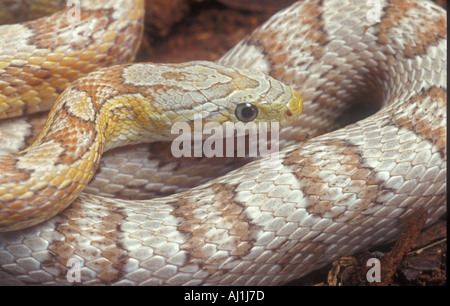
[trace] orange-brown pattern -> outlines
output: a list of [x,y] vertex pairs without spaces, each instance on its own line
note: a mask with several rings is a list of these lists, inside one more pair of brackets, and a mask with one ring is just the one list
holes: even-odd
[[[234,114],[234,109],[238,103],[250,103],[259,109],[255,122],[265,122],[275,120],[282,122],[296,120],[302,109],[301,99],[297,92],[283,84],[257,71],[235,69],[201,61],[179,64],[127,64],[101,69],[77,80],[63,92],[50,112],[44,128],[33,144],[22,151],[8,155],[0,155],[2,161],[0,179],[0,231],[11,231],[37,224],[61,212],[79,195],[96,171],[100,158],[104,151],[114,147],[171,138],[171,127],[178,122],[193,124],[195,114],[202,110],[202,106],[210,105],[208,117],[203,118],[204,123],[215,122],[219,124],[238,121]],[[178,80],[167,79],[163,80],[158,76],[167,75],[167,71],[173,71],[183,76]],[[192,97],[200,91],[203,97],[208,97],[202,104],[184,97]],[[136,81],[134,74],[142,73]],[[183,99],[182,105],[173,102]],[[171,81],[175,84],[164,89]]]
[[66,17],[73,8],[68,8],[51,16],[20,24],[0,26],[0,39],[2,43],[0,50],[0,71],[1,75],[0,92],[0,118],[5,118],[49,110],[58,96],[74,80],[87,73],[102,67],[133,61],[139,45],[143,29],[143,23],[144,13],[143,0],[117,1],[106,5],[102,7],[88,1],[81,1],[79,20],[70,20]]
[[[252,162],[228,174],[172,196],[151,200],[129,201],[82,194],[65,211],[49,220],[33,227],[0,235],[0,284],[69,284],[68,277],[79,272],[80,280],[74,284],[161,285],[212,285],[216,284],[249,285],[281,284],[306,274],[337,258],[395,239],[417,208],[425,208],[429,215],[428,225],[446,212],[446,103],[447,95],[446,16],[444,11],[428,1],[386,1],[380,9],[380,22],[368,17],[368,11],[375,8],[364,1],[299,1],[275,16],[218,61],[224,65],[256,68],[277,77],[296,88],[303,95],[305,115],[281,132],[283,149],[278,160],[262,169],[260,161]],[[189,161],[166,158],[160,162],[150,159],[147,164],[162,165],[160,169],[144,168],[139,160],[155,155],[155,150],[169,151],[157,143],[150,150],[135,146],[128,155],[121,151],[105,164],[105,176],[91,187],[109,195],[132,193],[133,185],[139,185],[146,192],[160,194],[178,189],[178,181],[188,177],[179,167]],[[320,131],[358,98],[383,106],[376,114],[342,129],[290,146],[299,136]],[[158,73],[166,83],[158,89],[183,87],[184,78],[174,69]],[[140,86],[145,76],[146,68],[137,64],[127,76],[126,84]],[[92,115],[74,106],[69,112],[82,114],[88,122]],[[80,270],[71,270],[70,259],[80,263]],[[130,185],[122,190],[117,187],[128,180]],[[14,171],[14,163],[6,162],[5,167]],[[24,179],[31,173],[21,172],[16,174]],[[108,174],[113,186],[107,188]],[[124,160],[129,157],[132,162],[127,166]],[[113,95],[108,88],[103,96]],[[132,171],[140,172],[133,180]]]

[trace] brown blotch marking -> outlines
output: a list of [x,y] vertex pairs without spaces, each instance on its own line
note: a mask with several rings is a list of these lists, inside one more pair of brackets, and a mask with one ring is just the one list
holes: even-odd
[[[310,25],[310,31],[307,32],[306,37],[307,38],[314,42],[319,46],[323,46],[328,43],[328,39],[326,37],[324,29],[324,25],[322,17],[323,11],[322,9],[324,1],[320,0],[315,3],[312,1],[306,3],[305,8],[306,6],[305,13],[302,18],[306,24]],[[316,58],[320,58],[323,54],[323,48],[312,48],[312,55]]]
[[34,69],[28,66],[16,66],[12,64],[3,70],[2,75],[2,81],[6,83],[15,88],[15,93],[22,94],[30,90],[29,86],[34,87],[40,85],[49,80],[54,79],[52,75],[52,71],[44,68]]
[[[430,46],[436,46],[440,40],[447,38],[447,21],[445,15],[435,20],[434,15],[427,15],[423,14],[419,17],[415,17],[418,22],[416,26],[418,28],[411,30],[416,36],[409,42],[405,42],[404,47],[404,55],[408,58],[412,59],[418,56],[426,54],[427,50]],[[420,10],[415,2],[399,0],[394,0],[384,9],[385,14],[380,23],[375,26],[379,30],[377,37],[379,43],[386,45],[390,44],[393,42],[389,37],[392,28],[396,28],[399,22],[408,16],[410,10]]]
[[[244,207],[234,199],[236,186],[216,183],[210,186],[214,191],[215,195],[210,205],[218,212],[223,219],[223,223],[232,225],[227,234],[235,238],[232,242],[235,248],[229,255],[238,259],[248,254],[253,246],[253,242],[257,240],[253,235],[256,225],[249,221],[244,213]],[[206,235],[215,224],[211,224],[205,223],[205,220],[196,218],[194,210],[198,208],[195,201],[191,201],[187,199],[181,199],[174,205],[175,209],[171,214],[184,220],[178,227],[178,231],[187,235],[188,239],[180,248],[188,252],[186,264],[195,264],[209,272],[214,277],[227,273],[227,271],[217,270],[219,264],[229,258],[221,259],[211,267],[203,261],[209,259],[210,255],[202,250],[203,246],[208,243],[208,239],[214,240],[214,237],[206,239]]]
[[[142,96],[150,100],[156,101],[160,100],[159,96],[166,95],[167,92],[172,91],[177,92],[181,95],[181,88],[175,85],[159,84],[154,84],[156,85],[148,86],[138,86],[134,85],[132,86],[137,88],[136,92],[140,93]],[[183,94],[188,94],[184,92],[183,92]],[[135,92],[133,91],[135,90],[131,91],[129,92]]]
[[[221,70],[219,73],[226,76],[232,80],[230,82],[222,83],[219,82],[212,85],[211,86],[212,91],[217,92],[223,92],[222,97],[225,97],[232,93],[236,88],[241,89],[257,88],[260,85],[258,81],[244,76],[240,72],[233,70],[229,71],[225,71]],[[217,90],[214,89],[217,88]]]
[[0,173],[3,173],[0,176],[0,184],[3,184],[17,182],[21,182],[25,181],[29,179],[34,170],[17,169],[16,164],[19,157],[23,155],[22,153],[15,153],[11,155],[0,155]]
[[[66,34],[65,36],[54,35],[54,33],[65,32],[63,29],[70,30],[74,25],[69,18],[66,18],[67,13],[70,8],[67,8],[60,12],[43,19],[36,20],[25,23],[26,26],[32,30],[35,34],[32,39],[28,40],[30,45],[35,45],[39,48],[46,49],[52,49],[58,46],[65,45],[68,43]],[[90,33],[80,33],[76,36],[72,37],[77,38],[70,42],[71,49],[79,50],[83,50],[95,40],[92,36],[92,34],[102,29],[106,29],[113,21],[112,17],[113,11],[112,9],[93,10],[82,10],[80,12],[80,23],[89,22],[89,20],[95,19],[98,21],[93,29],[89,28]]]
[[[51,84],[58,78],[54,76],[50,70],[41,67],[38,69],[32,69],[31,67],[23,66],[18,67],[11,64],[9,67],[5,68],[2,74],[2,81],[14,88],[14,91],[7,93],[2,89],[0,89],[0,93],[8,97],[17,97],[21,103],[17,105],[10,105],[7,111],[10,112],[15,110],[22,109],[22,115],[25,115],[29,113],[29,106],[26,101],[22,99],[22,95],[23,95],[30,91],[30,87],[34,87],[35,91],[37,89],[37,97],[41,99],[41,103],[40,104],[41,110],[48,110],[52,106],[48,106],[52,102],[53,95],[46,93],[45,97],[41,97],[42,89],[37,88],[40,88],[47,83]],[[55,88],[56,95],[62,92],[62,88]]]
[[[261,31],[255,31],[247,40],[248,44],[263,48],[263,52],[265,56],[270,64],[270,75],[275,78],[286,81],[292,80],[296,76],[286,74],[285,67],[290,65],[287,61],[291,52],[290,48],[296,47],[287,43],[288,39],[284,37],[280,37],[280,32],[278,28],[270,29],[266,28]],[[303,4],[303,10],[300,18],[297,16],[290,16],[296,20],[294,22],[308,25],[308,30],[305,37],[311,41],[310,48],[311,53],[314,58],[318,59],[324,55],[323,46],[328,43],[328,39],[324,30],[324,25],[322,16],[323,12],[323,5],[322,0],[310,1]],[[292,33],[286,33],[289,35]]]
[[138,93],[145,97],[151,99],[151,95],[156,93],[160,90],[165,91],[176,88],[172,86],[157,85],[153,86],[139,86],[125,82],[125,80],[122,76],[124,70],[129,66],[134,64],[124,64],[110,67],[98,71],[78,80],[72,84],[73,91],[74,90],[82,92],[86,92],[89,96],[96,112],[99,113],[105,102],[111,99],[125,94],[130,95]]
[[[71,267],[67,267],[67,261],[76,255],[86,258],[94,258],[97,265],[95,269],[97,272],[98,284],[104,284],[108,285],[120,280],[126,272],[123,271],[127,258],[126,252],[120,241],[121,235],[120,225],[126,216],[117,208],[106,202],[104,206],[108,208],[109,213],[105,217],[98,216],[96,222],[96,226],[86,229],[82,220],[86,218],[78,201],[76,201],[58,217],[63,220],[56,224],[55,231],[60,234],[62,238],[51,243],[48,248],[51,256],[48,260],[42,263],[44,267],[58,269],[60,277],[64,277]],[[103,237],[93,241],[89,244],[96,247],[96,250],[84,249],[80,244],[83,240],[83,236]],[[97,217],[93,214],[89,214],[89,220]],[[85,279],[82,274],[81,281],[92,281]],[[84,262],[85,267],[88,262]]]
[[[214,92],[216,98],[225,98],[229,96],[237,89],[244,89],[255,88],[259,85],[256,81],[248,79],[238,77],[234,77],[232,81],[229,83],[230,82],[224,83],[216,83],[210,86],[209,91]],[[220,96],[218,96],[218,93],[220,93]]]
[[109,208],[109,214],[102,218],[100,225],[96,228],[100,231],[100,235],[104,238],[99,242],[104,245],[104,249],[100,255],[104,258],[108,260],[106,266],[102,268],[103,272],[99,274],[99,278],[103,281],[109,284],[121,279],[125,273],[124,266],[128,258],[128,257],[124,248],[120,241],[121,235],[120,227],[123,221],[126,217],[120,210],[120,209],[108,203],[105,203],[105,207]]
[[[345,194],[347,193],[349,197],[355,192],[351,191],[345,192],[346,187],[356,187],[363,190],[356,194],[356,199],[362,199],[362,202],[351,218],[351,220],[355,220],[360,215],[359,213],[374,205],[378,205],[377,198],[384,192],[388,192],[393,191],[386,187],[384,183],[375,178],[376,173],[373,168],[366,166],[359,147],[345,140],[329,140],[322,143],[334,149],[327,150],[338,156],[345,156],[339,162],[344,175],[350,178],[351,182],[345,187],[342,187],[344,195],[339,200],[346,201]],[[287,155],[283,164],[292,168],[295,170],[295,174],[301,183],[303,192],[309,203],[306,209],[309,213],[322,217],[329,213],[334,220],[338,219],[342,213],[335,214],[331,209],[338,204],[335,200],[325,200],[320,198],[329,187],[329,182],[319,177],[319,172],[327,168],[326,164],[317,165],[317,159],[313,156],[317,151],[307,152],[297,149]]]
[[39,134],[45,126],[46,118],[42,113],[38,113],[38,114],[31,115],[27,118],[27,122],[33,127],[30,130],[30,135],[26,136],[25,140],[25,144],[23,148],[20,149],[22,150],[29,146],[35,141]]
[[124,85],[124,80],[122,76],[123,69],[129,65],[119,65],[97,71],[93,74],[88,75],[76,81],[72,85],[72,89],[81,92],[86,92],[89,96],[96,112],[98,113],[106,101],[121,94],[138,92],[137,90],[131,86]]
[[166,79],[173,79],[177,81],[184,81],[186,78],[184,74],[182,73],[170,72],[166,72],[161,75],[161,76]]
[[416,6],[416,4],[405,1],[394,0],[388,4],[384,9],[384,16],[376,26],[379,30],[379,34],[377,36],[379,43],[384,44],[391,44],[391,40],[387,34],[390,33],[390,29],[395,27],[398,23],[398,22],[404,18],[406,13],[411,9]]
[[414,106],[413,117],[405,116],[400,116],[404,113],[398,112],[392,113],[391,117],[395,126],[414,131],[420,138],[428,141],[436,147],[442,159],[446,160],[447,154],[447,131],[446,126],[440,126],[433,129],[433,119],[426,116],[425,112],[433,112],[433,109],[425,110],[423,103],[429,99],[431,99],[432,103],[435,107],[444,109],[447,105],[447,94],[446,89],[444,89],[433,86],[427,90],[424,89],[419,93],[410,98],[405,104]]
[[[56,91],[49,95],[49,91],[39,92],[38,98],[42,99],[41,110],[49,110],[55,99],[64,89],[66,85],[79,77],[100,67],[132,61],[138,48],[142,30],[141,20],[143,11],[137,20],[132,20],[120,30],[111,47],[101,56],[95,56],[87,60],[77,60],[64,64],[59,61],[56,68],[51,70],[33,66],[16,67],[12,65],[6,69],[2,79],[17,90],[10,95],[18,97],[31,86],[44,85],[48,83],[48,88]],[[34,33],[27,43],[49,52],[58,47],[69,45],[71,49],[81,51],[88,50],[95,51],[91,48],[96,48],[94,34],[102,30],[106,31],[115,20],[113,17],[114,9],[90,10],[81,9],[80,16],[81,23],[96,19],[95,28],[89,28],[87,33],[71,33],[73,25],[66,16],[69,7],[67,9],[46,18],[22,24]],[[28,114],[30,110],[35,113],[36,109],[28,110],[27,104],[10,110],[22,109],[22,115]],[[68,42],[68,37],[75,37]]]
[[53,252],[56,256],[66,258],[73,254],[73,246],[68,243],[64,241],[56,241],[50,245],[48,249]]
[[[92,145],[95,140],[97,133],[94,126],[91,122],[86,122],[80,118],[69,114],[65,109],[61,108],[57,112],[54,117],[54,121],[50,125],[49,129],[39,142],[43,143],[51,141],[59,142],[64,150],[59,157],[57,163],[66,164],[70,165],[79,160],[80,160]],[[90,139],[84,150],[80,150],[79,144],[77,142],[81,131],[83,135],[88,135]],[[51,127],[55,125],[64,125],[65,128],[57,130]],[[57,117],[58,123],[54,123]],[[73,128],[77,126],[77,129]]]
[[57,217],[63,219],[56,223],[55,224],[55,231],[65,237],[54,241],[51,241],[48,247],[50,257],[45,261],[41,263],[41,266],[46,268],[53,269],[57,269],[59,272],[59,276],[64,276],[70,268],[67,265],[68,260],[74,255],[75,249],[73,244],[76,240],[79,230],[78,226],[73,226],[72,222],[68,223],[70,220],[64,217],[64,212]]

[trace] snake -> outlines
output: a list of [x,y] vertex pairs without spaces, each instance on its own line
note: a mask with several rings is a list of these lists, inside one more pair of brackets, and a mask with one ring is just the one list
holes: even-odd
[[[0,55],[2,75],[23,66],[41,90],[30,91],[27,81],[16,82],[17,90],[2,78],[2,117],[26,115],[51,108],[50,95],[57,101],[36,140],[22,151],[1,155],[0,204],[0,283],[10,285],[280,285],[303,276],[337,259],[397,239],[405,225],[418,209],[426,209],[428,226],[446,213],[446,12],[429,1],[352,1],[318,0],[300,1],[277,13],[214,63],[200,61],[180,64],[114,63],[123,52],[132,61],[135,45],[130,45],[121,53],[115,45],[126,41],[132,31],[138,37],[142,27],[127,22],[141,17],[142,1],[92,1],[84,0],[80,29],[65,25],[66,11],[32,22],[8,26],[15,31],[0,28],[0,33],[10,41],[13,34],[19,38],[2,46],[18,45],[16,51]],[[167,122],[181,121],[190,124],[195,113],[233,121],[258,120],[283,122],[277,159],[271,160],[272,155],[255,160],[197,186],[158,198],[135,200],[84,193],[81,189],[93,176],[103,150],[116,149],[130,136],[135,166],[146,151],[137,142],[162,140],[169,133]],[[375,114],[339,129],[315,136],[352,105],[359,102],[380,107]],[[44,43],[38,38],[46,29],[47,18],[66,29],[55,31],[64,37],[69,35],[65,30],[81,33],[94,29],[102,34],[77,35],[78,39],[62,47]],[[69,73],[75,80],[54,81],[48,72],[62,65],[64,57],[55,50],[66,51],[84,60],[81,71]],[[26,133],[25,118],[5,120],[3,135]],[[174,158],[164,162],[163,172],[181,173]],[[8,92],[21,92],[28,92],[24,98],[13,96],[11,109],[4,105]],[[217,168],[222,166],[218,158],[205,160]],[[155,143],[150,151],[165,150],[164,146]],[[138,114],[138,108],[146,108],[146,115]],[[30,50],[43,57],[25,55]],[[119,150],[115,156],[131,156]],[[64,86],[48,89],[49,83]],[[63,44],[64,40],[53,37],[53,41]],[[94,55],[100,48],[106,55]]]

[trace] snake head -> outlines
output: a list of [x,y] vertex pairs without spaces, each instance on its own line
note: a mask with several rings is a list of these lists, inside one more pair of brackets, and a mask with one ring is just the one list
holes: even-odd
[[[233,68],[206,61],[194,61],[185,63],[173,64],[138,63],[123,66],[120,78],[123,82],[117,85],[118,91],[123,92],[119,97],[108,102],[114,108],[107,108],[108,119],[113,113],[118,119],[113,122],[122,121],[118,107],[122,109],[126,106],[126,116],[121,116],[129,119],[130,123],[121,125],[135,128],[135,117],[139,117],[139,126],[143,127],[144,133],[130,133],[126,131],[127,138],[135,134],[139,136],[133,142],[147,139],[148,141],[161,140],[169,140],[172,136],[172,128],[177,124],[187,124],[195,130],[195,122],[200,118],[203,124],[212,123],[219,124],[223,127],[229,123],[250,122],[257,124],[264,122],[276,122],[281,124],[296,120],[302,111],[302,100],[298,92],[288,86],[261,72],[254,70]],[[129,87],[132,93],[126,94]],[[142,114],[134,116],[129,114]],[[108,80],[114,79],[109,76]],[[109,127],[115,126],[110,123]],[[99,78],[95,77],[97,83]],[[127,110],[131,107],[133,111]]]
[[277,122],[281,124],[294,121],[297,119],[302,111],[303,105],[300,94],[294,89],[283,83],[261,72],[255,70],[243,69],[245,70],[238,70],[240,76],[235,79],[237,90],[230,95],[230,99],[238,103],[235,108],[234,113],[231,117],[231,121],[252,122],[258,123],[265,122]]
[[[227,122],[252,122],[258,124],[262,122],[277,122],[282,125],[287,122],[295,121],[299,116],[302,110],[303,105],[301,97],[297,91],[285,84],[257,70],[231,68],[208,62],[194,62],[201,67],[199,75],[206,74],[208,77],[198,79],[195,85],[199,90],[209,101],[213,106],[209,108],[208,112],[204,112],[203,118],[206,122],[210,121],[222,123]],[[206,86],[206,83],[211,83],[211,79],[215,79],[217,83]]]
[[257,70],[233,68],[206,61],[194,61],[186,63],[170,64],[158,64],[150,63],[132,64],[124,69],[123,77],[126,83],[135,86],[143,86],[147,88],[146,92],[151,96],[152,108],[158,111],[154,119],[158,121],[160,126],[183,122],[192,123],[195,116],[201,116],[204,123],[211,122],[223,123],[228,122],[277,122],[282,123],[296,120],[302,111],[302,100],[298,92],[281,82]]

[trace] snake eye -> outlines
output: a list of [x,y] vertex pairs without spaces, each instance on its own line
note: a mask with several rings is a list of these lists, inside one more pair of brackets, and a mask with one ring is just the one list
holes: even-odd
[[238,104],[235,110],[235,115],[237,119],[243,122],[248,122],[252,121],[257,118],[258,112],[258,108],[255,106],[249,103],[240,103],[242,104]]

